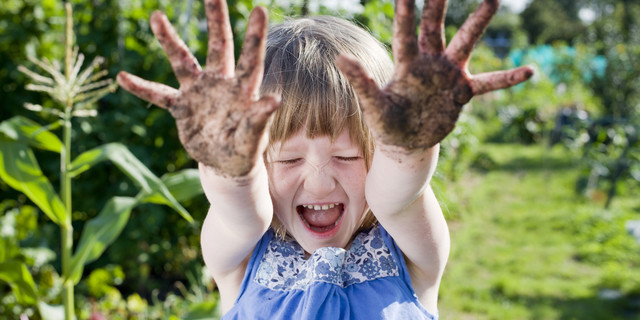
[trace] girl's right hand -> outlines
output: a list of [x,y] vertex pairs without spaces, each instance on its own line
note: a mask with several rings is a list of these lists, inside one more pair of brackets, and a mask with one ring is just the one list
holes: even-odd
[[133,94],[162,108],[168,109],[176,121],[180,141],[192,158],[201,163],[214,169],[217,174],[229,177],[245,177],[259,161],[267,143],[267,127],[270,116],[280,104],[280,97],[273,95],[259,97],[259,89],[263,77],[267,23],[267,13],[263,7],[256,7],[250,15],[243,48],[237,65],[234,71],[234,60],[233,41],[226,0],[204,0],[209,32],[208,51],[205,67],[203,71],[197,60],[177,34],[165,15],[159,12],[153,13],[150,20],[152,29],[169,58],[173,70],[180,84],[179,90],[162,84],[145,80],[125,72],[120,72],[117,77],[118,83]]

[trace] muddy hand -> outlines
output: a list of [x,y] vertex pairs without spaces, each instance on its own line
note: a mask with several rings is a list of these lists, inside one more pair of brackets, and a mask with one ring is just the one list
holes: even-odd
[[361,101],[365,117],[377,140],[382,145],[399,147],[405,151],[423,150],[432,147],[446,137],[453,129],[463,106],[474,96],[494,90],[509,87],[524,81],[532,76],[533,69],[525,67],[504,71],[471,75],[468,71],[468,62],[474,45],[479,39],[499,5],[498,0],[485,0],[476,11],[465,22],[446,49],[443,28],[446,0],[427,0],[423,10],[419,35],[416,40],[414,20],[414,0],[397,0],[394,22],[393,49],[395,68],[392,80],[385,88],[379,88],[354,59],[344,56],[339,57],[338,64],[353,85]]
[[155,11],[150,20],[152,29],[167,54],[174,72],[180,84],[179,90],[159,83],[147,81],[125,72],[120,72],[116,78],[120,85],[137,96],[169,111],[176,120],[180,141],[193,159],[214,168],[218,173],[226,176],[239,177],[247,175],[256,164],[265,147],[266,139],[266,127],[270,116],[279,104],[279,96],[259,97],[259,87],[263,76],[267,20],[266,9],[257,6],[250,16],[243,49],[234,71],[234,55],[232,34],[225,0],[205,0],[205,4],[209,33],[208,51],[206,65],[203,71],[196,59],[176,33],[164,14]]

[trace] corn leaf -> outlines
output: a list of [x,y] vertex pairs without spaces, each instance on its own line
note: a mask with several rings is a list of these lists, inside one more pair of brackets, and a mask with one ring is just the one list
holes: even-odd
[[132,208],[139,203],[137,199],[129,197],[114,197],[107,202],[105,206],[97,216],[85,224],[84,228],[75,253],[72,258],[70,277],[74,284],[77,284],[81,278],[83,272],[84,266],[100,257],[105,250],[121,233],[129,219]]
[[196,169],[185,169],[183,170],[166,174],[161,177],[162,182],[166,185],[171,194],[179,201],[183,201],[188,200],[203,193],[198,170]]
[[12,260],[0,263],[0,281],[6,282],[11,288],[19,303],[27,305],[33,305],[39,300],[38,296],[36,286],[31,274],[24,263],[15,260]]
[[124,145],[117,143],[110,143],[85,152],[77,157],[71,164],[71,168],[70,173],[72,177],[76,176],[84,172],[97,163],[104,161],[109,160],[113,163],[139,187],[143,190],[143,202],[148,202],[167,205],[175,210],[184,218],[191,223],[193,220],[189,213],[184,209],[167,188],[167,186],[134,156]]
[[11,140],[27,143],[36,148],[60,153],[63,146],[58,137],[36,122],[20,116],[16,116],[0,123],[0,133],[2,133]]
[[56,224],[61,225],[66,219],[66,211],[63,203],[49,181],[43,174],[31,149],[25,144],[0,138],[0,179],[4,180],[11,187],[23,193],[34,203]]

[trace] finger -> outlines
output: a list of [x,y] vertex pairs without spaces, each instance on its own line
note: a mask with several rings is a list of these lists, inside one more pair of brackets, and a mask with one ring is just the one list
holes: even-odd
[[156,36],[168,57],[175,75],[181,85],[188,84],[192,82],[202,70],[197,60],[182,40],[177,34],[175,30],[168,20],[166,16],[160,12],[156,11],[152,15],[150,19],[151,29]]
[[414,19],[414,0],[396,0],[396,9],[394,17],[392,49],[394,58],[397,64],[410,61],[416,56],[418,52],[415,28]]
[[471,16],[466,20],[452,40],[445,52],[451,61],[460,65],[466,65],[475,44],[479,39],[488,25],[492,17],[499,7],[499,0],[485,0]]
[[248,26],[244,41],[243,47],[236,70],[236,75],[240,82],[244,90],[252,95],[256,95],[263,76],[264,69],[265,49],[267,26],[267,13],[265,8],[258,6],[252,11],[248,22]]
[[264,134],[268,131],[271,124],[270,117],[277,109],[281,103],[281,96],[278,94],[270,94],[264,96],[260,99],[252,104],[252,108],[253,114],[248,118],[243,121],[249,124],[248,126],[261,137],[258,147],[259,153],[260,154],[265,150],[268,142],[268,135]]
[[178,91],[174,88],[158,83],[145,80],[136,76],[123,71],[118,73],[116,80],[121,87],[142,99],[150,102],[162,108],[166,109],[173,105],[174,105]]
[[233,76],[234,63],[234,48],[232,32],[229,17],[228,8],[225,0],[205,0],[205,8],[207,20],[209,37],[208,46],[208,51],[205,69],[209,70],[224,77],[229,77]]
[[534,73],[533,68],[526,66],[509,70],[478,74],[473,76],[471,80],[471,87],[473,95],[477,95],[496,90],[510,87],[525,81],[530,78]]
[[442,53],[445,47],[444,28],[444,20],[447,4],[447,0],[427,0],[424,5],[422,15],[418,40],[419,48],[421,52],[432,55],[436,55]]
[[256,119],[258,123],[266,123],[268,119],[277,109],[281,103],[281,96],[278,94],[270,94],[264,96],[254,103],[253,104],[253,108]]
[[375,108],[367,108],[367,106],[373,106],[379,101],[380,93],[380,89],[376,82],[372,79],[359,63],[352,57],[350,57],[343,55],[337,57],[336,63],[340,70],[347,78],[353,87],[360,100],[361,104],[363,107],[363,112],[371,114],[378,110]]

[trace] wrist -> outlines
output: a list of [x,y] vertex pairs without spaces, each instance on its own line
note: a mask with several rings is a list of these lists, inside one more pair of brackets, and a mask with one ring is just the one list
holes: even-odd
[[376,143],[375,152],[383,157],[393,161],[402,166],[416,167],[428,166],[435,166],[439,153],[440,145],[439,143],[430,147],[426,147],[409,149],[401,146],[393,145],[388,145],[380,143]]
[[365,189],[366,198],[371,208],[376,215],[402,212],[410,205],[422,196],[429,186],[437,165],[439,146],[438,144],[422,151],[414,150],[407,152],[407,150],[384,146],[376,145],[376,150],[374,154],[372,164],[368,174]]
[[237,177],[222,173],[216,168],[200,163],[198,167],[200,175],[201,183],[204,192],[211,203],[214,198],[241,196],[251,192],[255,189],[257,185],[263,184],[267,184],[268,178],[266,168],[261,157],[257,163],[246,175]]
[[254,165],[248,170],[246,174],[238,175],[233,175],[222,169],[214,166],[208,165],[202,162],[198,162],[198,168],[202,179],[213,180],[220,180],[232,186],[242,186],[250,184],[251,181],[262,175],[263,170],[266,174],[266,170],[262,156],[259,156]]

